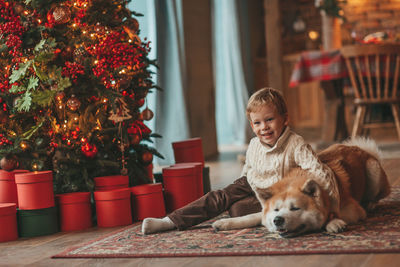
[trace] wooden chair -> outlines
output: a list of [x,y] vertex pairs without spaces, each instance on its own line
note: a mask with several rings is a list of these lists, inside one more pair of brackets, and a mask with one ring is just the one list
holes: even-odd
[[351,83],[355,96],[354,103],[357,109],[352,131],[352,137],[359,135],[361,130],[375,128],[393,126],[393,122],[375,121],[366,122],[366,114],[371,111],[371,107],[375,105],[382,104],[390,105],[394,120],[394,124],[396,128],[399,140],[400,138],[399,105],[400,104],[399,87],[400,55],[400,44],[366,44],[364,45],[357,45],[345,46],[341,48],[341,52],[345,60]]

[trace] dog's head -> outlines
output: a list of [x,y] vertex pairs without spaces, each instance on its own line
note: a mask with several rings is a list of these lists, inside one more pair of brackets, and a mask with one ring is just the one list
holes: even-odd
[[291,172],[282,180],[266,189],[260,189],[256,191],[259,198],[263,203],[263,208],[262,223],[270,232],[277,232],[284,237],[292,237],[300,235],[304,233],[319,230],[324,226],[328,218],[330,207],[327,193],[320,187],[313,176],[308,172],[300,169],[296,169]]

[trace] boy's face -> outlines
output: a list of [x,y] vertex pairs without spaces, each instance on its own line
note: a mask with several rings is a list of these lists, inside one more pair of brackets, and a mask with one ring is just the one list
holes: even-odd
[[250,113],[250,120],[251,126],[253,131],[260,140],[261,142],[270,146],[274,146],[284,129],[288,124],[288,118],[287,114],[283,115],[279,114],[275,106],[273,105],[266,105],[256,111]]

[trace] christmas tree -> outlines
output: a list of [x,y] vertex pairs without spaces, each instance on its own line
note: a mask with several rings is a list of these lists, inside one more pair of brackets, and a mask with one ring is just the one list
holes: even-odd
[[0,80],[0,145],[1,167],[6,170],[17,168],[32,170],[53,170],[55,193],[93,190],[93,177],[121,174],[129,176],[131,186],[149,182],[147,167],[152,161],[154,155],[162,157],[151,145],[151,139],[160,136],[154,133],[144,124],[144,120],[151,120],[154,114],[147,106],[146,97],[149,92],[159,88],[152,82],[149,67],[156,64],[147,57],[150,50],[149,42],[139,39],[139,24],[135,17],[142,15],[128,9],[129,0],[13,0],[8,1],[0,0],[1,23],[0,28]]

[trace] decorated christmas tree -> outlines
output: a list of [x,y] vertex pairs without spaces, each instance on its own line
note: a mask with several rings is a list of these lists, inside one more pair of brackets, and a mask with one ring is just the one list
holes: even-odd
[[93,190],[93,177],[121,174],[129,176],[131,186],[149,182],[148,166],[152,163],[153,155],[162,157],[152,146],[151,138],[161,137],[153,132],[143,123],[153,118],[153,112],[147,107],[146,96],[153,90],[158,89],[151,79],[152,72],[148,68],[156,63],[148,58],[149,43],[139,38],[139,24],[135,17],[142,15],[128,9],[129,0],[0,0],[0,75],[0,145],[1,167],[7,171],[18,168],[34,171],[53,170],[56,193]]

